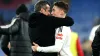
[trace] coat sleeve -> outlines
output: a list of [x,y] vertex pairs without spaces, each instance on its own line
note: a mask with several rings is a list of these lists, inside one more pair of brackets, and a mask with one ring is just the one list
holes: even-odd
[[[74,24],[74,20],[70,17],[68,16],[65,18],[60,18],[52,16],[44,16],[46,15],[40,16],[35,16],[35,18],[33,14],[31,14],[29,18],[29,27],[31,27],[31,28],[36,26],[37,24],[36,25],[37,19],[41,21],[43,21],[43,23],[46,22],[46,24],[51,24],[51,25],[55,27],[53,28],[56,28],[62,26],[72,26]],[[39,19],[40,17],[41,19]],[[42,17],[43,17],[44,18],[42,18]]]
[[56,26],[54,27],[66,26],[72,26],[74,24],[74,20],[70,17],[68,16],[65,18],[59,18],[55,17],[51,16],[53,17],[49,17],[50,19],[48,20],[52,22],[52,25]]
[[100,35],[100,28],[99,26],[97,30],[96,30],[94,39],[92,43],[92,46],[93,56],[99,56],[100,44],[100,37],[99,39]]
[[89,37],[89,39],[92,43],[95,36],[95,33],[97,29],[99,26],[99,25],[95,26],[94,26],[91,31]]
[[2,35],[1,40],[1,48],[4,53],[9,56],[10,55],[10,51],[8,47],[8,44],[10,40],[9,36],[10,37],[9,35]]
[[19,28],[19,20],[15,20],[14,23],[12,20],[11,24],[3,26],[0,26],[0,33],[3,34],[13,34],[17,32]]

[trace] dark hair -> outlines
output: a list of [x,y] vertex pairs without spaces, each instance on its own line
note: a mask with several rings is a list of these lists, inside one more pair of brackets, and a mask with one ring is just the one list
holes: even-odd
[[26,6],[24,5],[26,4],[21,4],[16,10],[16,14],[19,15],[19,14],[24,12],[28,12],[28,10]]
[[69,8],[68,4],[61,1],[57,2],[56,3],[55,1],[54,6],[56,6],[64,10],[65,13],[69,12],[68,11],[68,6]]
[[47,7],[46,9],[46,4],[51,5],[46,1],[40,1],[36,3],[35,6],[35,12],[38,12],[42,9],[40,8],[44,8],[46,11]]

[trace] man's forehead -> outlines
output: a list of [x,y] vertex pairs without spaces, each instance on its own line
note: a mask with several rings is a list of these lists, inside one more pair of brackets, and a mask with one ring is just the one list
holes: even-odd
[[56,7],[58,6],[53,6],[53,8],[52,9],[58,8]]
[[57,6],[53,6],[52,10],[53,9],[58,9],[63,10]]

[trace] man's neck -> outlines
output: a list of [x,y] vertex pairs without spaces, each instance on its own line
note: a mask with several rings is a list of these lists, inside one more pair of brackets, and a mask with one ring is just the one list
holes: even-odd
[[60,18],[65,18],[67,16],[65,15],[61,15]]

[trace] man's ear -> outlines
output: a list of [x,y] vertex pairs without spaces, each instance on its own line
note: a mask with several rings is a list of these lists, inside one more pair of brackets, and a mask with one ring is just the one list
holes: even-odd
[[61,16],[62,14],[63,16],[64,12],[63,10],[59,11],[61,12]]
[[40,11],[42,14],[44,11],[44,9],[42,7]]

